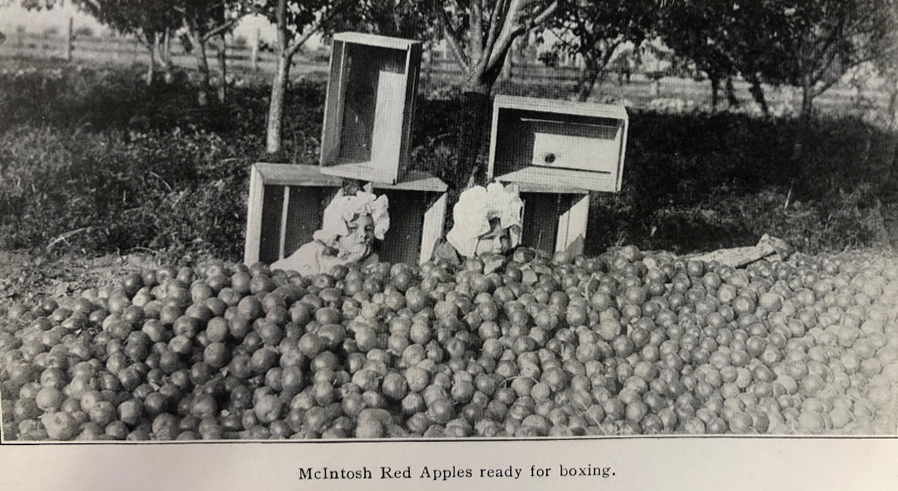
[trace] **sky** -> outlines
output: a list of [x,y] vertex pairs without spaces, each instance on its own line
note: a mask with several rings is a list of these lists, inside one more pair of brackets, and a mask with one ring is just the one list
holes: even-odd
[[[106,28],[97,22],[93,17],[81,12],[71,4],[67,3],[65,5],[44,11],[29,11],[17,5],[13,5],[6,7],[0,7],[0,31],[12,32],[21,25],[31,32],[41,32],[49,28],[56,28],[61,32],[65,29],[69,16],[73,18],[74,28],[89,27],[95,32],[99,34]],[[273,43],[275,39],[275,30],[273,25],[264,18],[256,16],[245,17],[235,30],[235,35],[251,39],[253,31],[258,27],[261,31],[261,39]]]

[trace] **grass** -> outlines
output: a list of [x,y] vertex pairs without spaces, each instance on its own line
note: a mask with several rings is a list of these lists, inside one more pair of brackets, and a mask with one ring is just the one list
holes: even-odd
[[[249,165],[259,160],[313,164],[317,161],[325,86],[321,81],[294,84],[288,94],[283,153],[272,156],[264,155],[264,133],[268,96],[266,86],[235,87],[229,104],[198,108],[188,81],[148,88],[140,82],[144,67],[74,66],[64,71],[60,62],[19,60],[0,75],[0,249],[57,254],[76,252],[89,255],[150,249],[174,262],[199,255],[234,261],[242,258]],[[634,244],[643,249],[666,249],[681,253],[750,244],[768,232],[809,253],[841,251],[847,247],[878,245],[889,239],[882,213],[887,179],[893,167],[895,136],[855,118],[821,118],[805,131],[797,120],[755,118],[742,114],[674,114],[632,110],[623,193],[593,197],[587,252],[596,255],[611,245]],[[441,175],[451,171],[456,105],[453,100],[420,98],[412,151],[414,166]],[[505,83],[502,92],[530,95],[529,90]],[[795,142],[802,139],[801,153],[795,154]]]

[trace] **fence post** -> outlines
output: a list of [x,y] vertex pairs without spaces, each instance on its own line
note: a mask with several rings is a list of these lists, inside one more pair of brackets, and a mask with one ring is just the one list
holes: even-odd
[[66,61],[72,61],[73,37],[73,18],[71,15],[68,20],[65,37],[64,52],[64,57]]
[[251,71],[258,71],[258,58],[259,54],[260,34],[260,28],[256,28],[253,33],[251,44]]

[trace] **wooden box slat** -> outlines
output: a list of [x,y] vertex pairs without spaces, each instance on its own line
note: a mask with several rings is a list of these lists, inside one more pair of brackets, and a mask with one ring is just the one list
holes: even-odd
[[[259,178],[267,184],[294,184],[298,182],[305,183],[310,186],[337,187],[342,186],[342,178],[335,176],[323,174],[319,167],[311,165],[295,165],[264,163],[257,163],[252,167],[260,174]],[[448,189],[448,185],[438,178],[428,173],[421,171],[411,171],[399,182],[392,184],[377,182],[372,183],[375,189],[421,191],[442,193]]]

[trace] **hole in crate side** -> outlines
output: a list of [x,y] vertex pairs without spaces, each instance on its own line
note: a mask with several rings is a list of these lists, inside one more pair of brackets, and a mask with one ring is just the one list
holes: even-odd
[[338,164],[370,162],[377,157],[378,138],[386,131],[378,126],[402,123],[402,102],[406,84],[405,77],[405,67],[406,53],[400,50],[360,45],[348,45],[345,52],[347,56],[341,142]]
[[426,193],[410,191],[394,191],[386,192],[389,201],[390,227],[379,247],[379,254],[381,261],[396,263],[401,262],[413,265],[418,264],[419,260],[424,218],[425,213],[432,201]]
[[524,202],[524,213],[522,237],[522,245],[551,253],[555,251],[560,212],[559,205],[559,196],[555,194],[543,193],[521,193],[521,197]]

